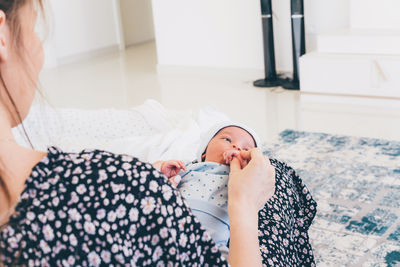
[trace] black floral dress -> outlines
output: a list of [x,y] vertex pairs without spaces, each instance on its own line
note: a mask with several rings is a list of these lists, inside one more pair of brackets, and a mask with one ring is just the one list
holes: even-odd
[[[130,156],[114,154],[97,150],[86,150],[79,153],[65,153],[52,146],[48,151],[48,156],[33,168],[31,175],[26,182],[26,187],[7,226],[0,232],[0,261],[7,266],[23,265],[34,266],[229,266],[215,244],[185,203],[179,192],[170,185],[167,178],[150,165]],[[308,239],[308,229],[315,215],[316,205],[306,187],[292,169],[279,161],[270,160],[276,171],[276,192],[259,213],[259,240],[264,266],[314,266],[313,252]]]
[[169,185],[168,180],[149,164],[143,163],[132,157],[124,155],[116,155],[102,151],[85,151],[76,154],[65,153],[53,147],[48,149],[48,156],[35,166],[27,182],[19,203],[7,226],[1,231],[0,238],[1,260],[6,266],[15,265],[44,266],[212,266],[228,266],[227,262],[223,258],[208,233],[203,230],[198,221],[184,203],[179,193]]
[[284,267],[291,266],[315,266],[314,256],[308,233],[309,228],[316,214],[317,203],[315,202],[306,186],[293,169],[284,163],[272,158],[270,163],[275,167],[276,175],[276,190],[273,196],[259,212],[259,242],[264,266],[280,266]]

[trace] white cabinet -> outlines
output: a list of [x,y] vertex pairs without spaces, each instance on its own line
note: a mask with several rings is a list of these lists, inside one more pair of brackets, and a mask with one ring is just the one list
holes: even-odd
[[358,55],[354,54],[338,54],[314,52],[304,55],[300,60],[300,85],[303,92],[349,95],[377,96],[384,97],[396,97],[400,98],[400,56],[371,55],[363,54]]

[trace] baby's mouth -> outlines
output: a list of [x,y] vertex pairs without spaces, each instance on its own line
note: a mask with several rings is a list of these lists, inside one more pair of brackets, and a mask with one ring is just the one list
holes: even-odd
[[238,150],[237,150],[231,149],[233,150],[228,150],[223,153],[223,160],[225,165],[230,165],[231,162],[235,156],[236,155],[240,153]]

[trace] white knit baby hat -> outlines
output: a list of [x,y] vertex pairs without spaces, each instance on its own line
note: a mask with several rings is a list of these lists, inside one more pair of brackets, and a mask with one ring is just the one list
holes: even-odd
[[196,159],[198,163],[202,161],[202,155],[205,151],[209,143],[214,136],[221,130],[227,127],[228,127],[232,126],[241,128],[246,131],[252,136],[255,143],[255,146],[258,147],[261,143],[261,142],[257,134],[251,129],[245,125],[239,123],[235,123],[231,121],[224,121],[213,125],[213,126],[209,128],[210,129],[201,134],[200,141],[199,149],[196,155]]

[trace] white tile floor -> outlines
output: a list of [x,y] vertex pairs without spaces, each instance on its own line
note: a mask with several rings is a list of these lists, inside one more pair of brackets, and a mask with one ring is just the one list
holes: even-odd
[[262,77],[263,72],[243,72],[213,69],[185,68],[162,69],[157,75],[157,56],[154,42],[128,48],[125,52],[109,54],[43,71],[41,77],[43,92],[50,103],[58,107],[72,107],[89,109],[114,107],[125,108],[141,104],[148,98],[156,99],[168,108],[181,109],[194,109],[206,105],[213,105],[230,116],[233,120],[245,123],[256,130],[264,140],[272,139],[283,129],[290,129],[389,139],[400,141],[400,99],[385,99],[330,96],[318,96],[306,94],[296,91],[287,91],[279,88],[265,89],[252,87],[252,81]]

